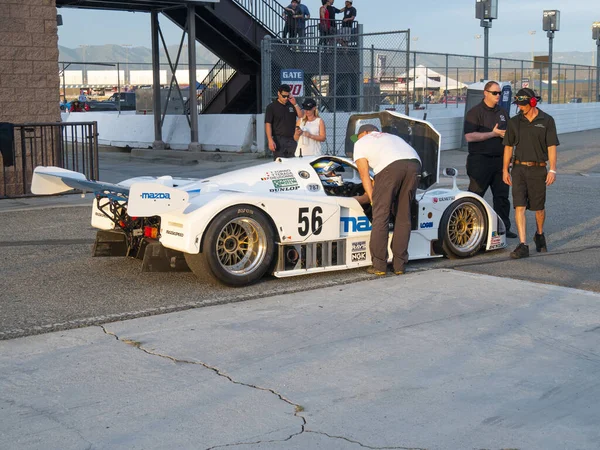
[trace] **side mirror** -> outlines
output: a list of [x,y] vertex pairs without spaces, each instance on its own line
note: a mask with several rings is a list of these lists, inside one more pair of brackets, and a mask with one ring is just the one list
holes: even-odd
[[454,168],[445,168],[445,175],[450,177],[454,177],[458,176],[458,170]]
[[458,190],[457,183],[458,170],[454,168],[445,168],[444,173],[446,176],[454,178],[453,179],[453,185],[452,189],[454,190]]

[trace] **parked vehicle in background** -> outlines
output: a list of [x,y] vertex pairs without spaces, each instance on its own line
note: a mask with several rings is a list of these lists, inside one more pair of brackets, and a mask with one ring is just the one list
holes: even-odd
[[573,97],[575,98],[571,98],[569,103],[582,103],[582,98],[580,97]]
[[86,111],[118,111],[118,107],[115,103],[106,101],[87,101],[89,102],[84,102],[83,106]]
[[[120,103],[120,111],[127,111],[136,110],[136,96],[135,92],[122,92],[120,93],[114,93],[106,102],[111,102],[117,105]],[[119,106],[116,107],[119,109]]]
[[[103,101],[90,101],[86,102],[80,102],[82,106],[83,111],[118,111],[117,105],[113,102]],[[73,102],[69,102],[64,105],[64,111],[69,112],[71,108],[71,103]]]

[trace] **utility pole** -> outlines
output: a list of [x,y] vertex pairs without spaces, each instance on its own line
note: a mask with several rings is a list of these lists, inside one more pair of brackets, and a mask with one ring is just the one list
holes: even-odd
[[543,13],[543,30],[547,32],[547,36],[549,39],[549,58],[548,81],[548,103],[552,104],[552,90],[553,86],[552,82],[553,56],[553,45],[554,33],[560,29],[560,11],[556,10],[545,10]]
[[489,75],[489,30],[492,26],[492,20],[497,19],[498,15],[498,5],[497,0],[476,0],[476,18],[480,20],[480,25],[484,30],[484,79],[487,80]]

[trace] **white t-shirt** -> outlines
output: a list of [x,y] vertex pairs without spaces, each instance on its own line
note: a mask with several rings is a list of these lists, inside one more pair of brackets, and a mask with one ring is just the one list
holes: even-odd
[[[321,142],[315,140],[307,137],[301,136],[298,141],[298,145],[296,151],[295,156],[306,156],[321,155]],[[312,135],[316,136],[320,135],[320,128],[321,118],[317,118],[311,122],[306,120],[306,122],[302,119],[298,122],[298,126],[300,126],[302,131],[308,131]]]
[[366,158],[370,167],[376,175],[384,169],[390,164],[398,160],[416,159],[421,161],[416,151],[400,137],[391,134],[378,132],[371,132],[357,141],[354,147],[354,161],[364,158]]

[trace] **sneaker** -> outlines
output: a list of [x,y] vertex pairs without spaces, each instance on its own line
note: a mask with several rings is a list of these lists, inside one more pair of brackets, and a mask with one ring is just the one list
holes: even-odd
[[506,233],[506,237],[511,239],[518,238],[518,235],[515,233],[509,230],[507,230]]
[[536,251],[539,252],[547,252],[547,248],[546,243],[545,236],[543,233],[538,235],[537,231],[534,236],[534,242],[536,246]]
[[524,258],[529,256],[529,246],[523,243],[520,243],[510,255],[511,258],[516,259]]
[[367,273],[379,276],[387,275],[385,271],[381,271],[372,266],[367,269]]
[[403,270],[397,270],[399,271],[394,271],[395,275],[404,275],[405,273],[405,271]]

